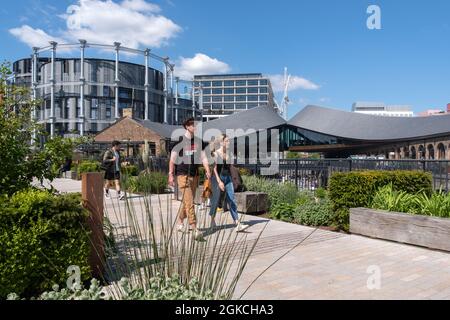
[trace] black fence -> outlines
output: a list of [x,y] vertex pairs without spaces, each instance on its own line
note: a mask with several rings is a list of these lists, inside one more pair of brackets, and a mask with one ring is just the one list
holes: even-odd
[[288,181],[294,183],[300,190],[313,190],[327,187],[329,179],[334,172],[346,172],[362,170],[415,170],[433,173],[433,186],[435,190],[441,190],[449,192],[450,188],[450,161],[420,160],[369,160],[341,159],[304,160],[298,159],[284,159],[278,161],[278,166],[273,166],[261,164],[256,164],[236,165],[239,167],[249,169],[253,174],[260,175],[264,175],[271,179],[275,179],[281,182]]
[[[346,172],[364,170],[413,170],[429,172],[433,175],[433,186],[435,190],[442,190],[446,192],[450,192],[450,161],[442,160],[376,160],[366,159],[362,160],[356,159],[327,159],[313,160],[291,159],[282,159],[273,165],[260,163],[254,164],[236,164],[237,167],[249,170],[252,174],[264,176],[270,179],[275,179],[281,182],[289,182],[294,183],[300,190],[315,190],[319,188],[326,188],[332,174],[336,172]],[[142,157],[131,157],[124,160],[130,163],[137,166],[140,172],[147,168],[152,171],[165,172],[169,172],[169,159],[166,157],[149,157],[147,162],[143,161]]]

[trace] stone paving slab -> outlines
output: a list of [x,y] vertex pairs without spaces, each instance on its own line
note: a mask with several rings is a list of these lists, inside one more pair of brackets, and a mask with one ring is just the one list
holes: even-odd
[[[239,298],[245,290],[244,299],[266,300],[273,299],[343,299],[443,299],[450,300],[450,253],[443,252],[386,241],[367,238],[361,236],[342,234],[245,215],[246,222],[251,225],[246,236],[247,241],[254,240],[262,229],[265,228],[258,246],[249,260],[246,268],[236,288],[235,298]],[[81,181],[58,179],[52,185],[61,192],[81,192]],[[151,198],[152,204],[159,206],[159,210],[163,211],[170,207],[176,213],[180,202],[172,200],[170,195],[160,197],[156,196]],[[374,273],[369,273],[369,267],[380,268],[380,289],[369,290],[367,285],[369,278]],[[111,212],[125,204],[114,199],[106,202],[106,207],[111,221],[118,223]],[[142,204],[142,198],[136,197],[131,200],[135,205]],[[205,229],[208,225],[208,221],[206,217],[199,224]],[[223,223],[230,223],[229,213],[225,213]],[[246,291],[250,283],[259,276],[258,280]],[[312,233],[308,239],[296,247],[305,237]],[[275,265],[265,272],[263,271],[276,261]],[[140,222],[145,221],[145,215],[141,215]]]

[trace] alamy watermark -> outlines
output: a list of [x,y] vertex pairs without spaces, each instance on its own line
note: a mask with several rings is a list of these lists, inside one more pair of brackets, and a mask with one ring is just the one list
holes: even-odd
[[[277,129],[263,130],[238,128],[239,129],[226,129],[224,132],[216,128],[211,128],[203,131],[203,123],[196,123],[196,130],[193,138],[196,145],[201,146],[206,145],[202,153],[198,152],[194,153],[193,158],[194,163],[199,165],[203,163],[203,158],[206,158],[210,164],[214,162],[212,152],[216,146],[213,142],[224,133],[230,138],[230,145],[227,151],[234,159],[234,164],[262,164],[260,175],[274,175],[279,173],[280,145],[280,131]],[[176,142],[180,141],[180,137],[184,137],[185,129],[175,129],[171,136],[171,141]],[[177,144],[171,151],[177,154],[184,154],[189,145],[187,144]],[[192,161],[191,155],[182,157],[177,157],[174,161],[176,165],[183,163],[189,165]]]
[[372,265],[368,267],[366,272],[370,275],[367,280],[367,289],[370,290],[380,290],[381,288],[381,275],[382,277],[381,268],[376,265]]
[[381,30],[382,27],[381,22],[381,8],[377,5],[370,5],[367,9],[367,14],[371,15],[367,18],[366,26],[367,25],[368,30]]

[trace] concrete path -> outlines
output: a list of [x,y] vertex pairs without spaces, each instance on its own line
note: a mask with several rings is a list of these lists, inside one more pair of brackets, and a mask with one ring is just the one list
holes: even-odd
[[[258,243],[236,288],[235,298],[239,298],[245,292],[242,298],[255,300],[276,299],[450,299],[450,254],[412,246],[357,236],[337,233],[250,216],[246,216],[246,223],[250,225],[244,241],[253,241],[266,226]],[[78,181],[58,179],[52,185],[61,192],[80,192],[82,184]],[[170,195],[151,197],[161,210],[171,207],[174,213],[178,210],[179,202],[172,199]],[[115,224],[121,223],[113,211],[125,204],[113,199],[105,203],[109,219]],[[200,227],[206,228],[209,222],[205,219],[200,222]],[[131,200],[136,204],[142,204],[142,199],[136,197]],[[225,223],[230,223],[229,214],[224,214]]]

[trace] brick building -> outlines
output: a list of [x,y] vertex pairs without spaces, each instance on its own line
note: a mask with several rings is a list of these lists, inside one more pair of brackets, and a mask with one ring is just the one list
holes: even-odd
[[183,129],[179,126],[168,125],[144,120],[133,119],[130,117],[123,117],[109,127],[98,133],[94,139],[95,143],[107,147],[115,140],[121,141],[125,149],[126,145],[127,156],[141,152],[146,141],[148,141],[150,149],[150,155],[155,156],[162,156],[166,154],[168,150],[172,133],[177,129]]

